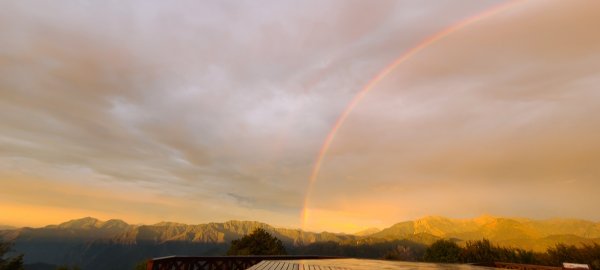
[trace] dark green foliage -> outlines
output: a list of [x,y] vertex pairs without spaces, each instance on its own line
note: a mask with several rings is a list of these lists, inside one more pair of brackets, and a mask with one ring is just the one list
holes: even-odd
[[59,267],[55,269],[57,270],[82,270],[77,266],[71,266],[73,267],[65,266],[59,266]]
[[467,241],[464,247],[460,247],[451,241],[445,240],[440,240],[436,242],[426,250],[424,260],[431,262],[447,262],[480,263],[486,265],[490,265],[494,262],[502,262],[526,264],[532,264],[556,266],[562,266],[563,262],[583,263],[588,265],[595,270],[600,270],[600,244],[583,245],[579,246],[559,244],[548,249],[546,253],[538,253],[517,248],[503,247],[492,245],[489,240],[484,239],[476,241]]
[[540,256],[532,251],[516,248],[501,247],[495,246],[493,249],[496,254],[495,261],[502,262],[509,262],[527,264],[537,264],[540,259],[536,258]]
[[7,258],[7,253],[11,250],[11,246],[12,246],[10,243],[0,242],[0,270],[23,270],[23,255],[18,255],[14,257],[10,258]]
[[[435,262],[451,262],[474,263],[490,265],[496,262],[503,262],[527,264],[549,264],[542,254],[517,248],[501,247],[493,244],[486,239],[474,241],[467,241],[464,247],[461,247],[448,240],[441,240],[435,243],[429,248],[424,257],[424,261]],[[459,253],[455,252],[458,246]]]
[[490,241],[486,239],[475,241],[467,241],[461,255],[460,261],[467,263],[477,263],[490,264],[494,262],[506,262],[528,264],[533,264],[537,263],[536,255],[534,252],[516,248],[501,247],[492,245]]
[[258,228],[250,234],[245,236],[240,239],[234,240],[231,243],[231,248],[227,251],[227,255],[286,255],[287,253],[285,248],[280,240],[270,234],[265,230],[261,228]]
[[212,256],[224,255],[229,245],[225,244],[199,243],[179,241],[170,241],[162,243],[139,242],[133,245],[120,244],[105,242],[96,242],[89,245],[79,257],[82,263],[78,263],[84,270],[103,270],[107,269],[114,270],[130,270],[135,268],[139,262],[152,258],[175,255]]
[[417,257],[414,251],[408,246],[397,246],[397,247],[387,252],[383,257],[385,259],[390,260],[411,261],[416,261]]
[[3,258],[1,262],[0,263],[0,270],[23,270],[23,255],[18,255],[18,256],[8,259],[4,260]]
[[336,256],[344,257],[365,258],[380,259],[385,258],[393,260],[414,261],[420,260],[423,256],[426,246],[422,244],[407,240],[398,240],[390,241],[379,239],[364,239],[360,241],[332,242],[334,241],[312,243],[304,246],[288,247],[292,254],[301,255],[313,255]]
[[146,260],[142,261],[137,264],[136,265],[134,269],[135,270],[146,270],[147,268],[147,261],[149,260]]
[[[213,256],[221,256],[226,253],[229,245],[224,243],[202,243],[182,241],[169,241],[160,243],[156,243],[147,241],[139,241],[134,244],[124,244],[107,241],[95,241],[82,245],[74,245],[72,248],[64,249],[65,255],[52,257],[48,256],[42,257],[44,251],[50,255],[60,254],[61,250],[56,247],[59,245],[44,245],[44,243],[36,242],[40,246],[36,248],[33,244],[25,248],[21,243],[19,252],[25,253],[25,257],[26,269],[38,269],[32,267],[31,264],[41,261],[54,267],[48,268],[39,268],[46,270],[55,270],[57,266],[66,265],[71,266],[76,265],[85,270],[129,270],[134,269],[139,262],[152,258],[176,255]],[[31,261],[26,261],[28,257]],[[35,260],[31,258],[40,258]]]
[[600,270],[600,245],[596,244],[589,245],[583,245],[579,247],[572,245],[557,244],[557,245],[548,249],[547,254],[547,259],[549,264],[556,265],[561,265],[562,262],[567,262],[584,263],[590,265],[591,269]]
[[429,248],[426,249],[423,259],[428,262],[451,263],[456,263],[460,262],[462,250],[455,242],[448,240],[442,240],[435,241]]
[[549,248],[547,252],[548,256],[549,262],[554,265],[558,265],[564,262],[580,262],[582,257],[577,247],[572,245],[570,246],[562,244],[558,244],[554,247]]
[[492,246],[489,240],[485,239],[477,241],[467,241],[464,249],[461,255],[461,261],[466,262],[491,263],[498,261],[499,255],[499,250]]

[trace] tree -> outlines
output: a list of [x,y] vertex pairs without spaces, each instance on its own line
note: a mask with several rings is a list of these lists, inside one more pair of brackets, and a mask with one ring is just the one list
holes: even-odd
[[384,255],[384,259],[389,260],[411,261],[416,261],[417,259],[414,252],[413,251],[409,246],[404,246],[398,245],[393,249],[389,251]]
[[498,249],[493,246],[487,238],[482,240],[474,241],[467,241],[464,249],[461,256],[463,262],[476,263],[492,263],[498,260],[499,256]]
[[8,259],[6,255],[11,249],[12,244],[10,243],[0,242],[0,270],[23,270],[23,255],[19,255],[15,257],[9,258]]
[[81,269],[77,266],[67,267],[69,266],[60,266],[55,270],[79,270]]
[[426,250],[424,256],[424,260],[430,262],[451,263],[455,263],[460,262],[460,257],[462,250],[455,242],[448,240],[443,240],[443,239],[435,242],[429,247]]
[[147,261],[149,260],[144,260],[139,262],[135,265],[134,270],[146,270],[147,268]]
[[240,239],[234,240],[231,243],[231,248],[227,251],[227,255],[286,255],[287,253],[281,241],[267,232],[267,231],[259,227],[250,234],[245,236]]
[[592,269],[596,270],[600,269],[600,244],[594,243],[590,245],[586,244],[579,246],[572,245],[558,244],[553,247],[548,248],[547,253],[548,264],[559,266],[564,262],[574,262],[588,264]]

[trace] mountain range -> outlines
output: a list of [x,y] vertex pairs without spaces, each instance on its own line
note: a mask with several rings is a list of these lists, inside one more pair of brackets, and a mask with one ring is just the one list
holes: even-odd
[[499,245],[516,247],[538,251],[542,251],[558,243],[572,244],[598,242],[600,238],[600,223],[576,219],[558,219],[536,220],[521,218],[509,218],[486,216],[470,219],[453,219],[436,216],[432,216],[412,221],[407,221],[396,224],[379,232],[369,235],[369,237],[387,239],[400,239],[409,235],[426,234],[438,238],[455,239],[459,241],[478,240],[485,238]]
[[283,241],[290,253],[301,252],[301,247],[323,242],[333,242],[346,245],[357,245],[406,239],[413,242],[427,245],[441,238],[452,239],[461,242],[485,238],[499,245],[542,251],[548,247],[560,243],[572,244],[600,242],[600,223],[575,219],[560,219],[538,220],[484,216],[472,219],[453,219],[444,217],[432,216],[412,221],[401,222],[382,230],[373,228],[353,234],[305,232],[299,229],[276,228],[267,224],[253,221],[233,221],[192,225],[170,222],[163,222],[151,225],[132,225],[117,219],[102,221],[89,217],[39,228],[0,229],[0,240],[13,242],[16,252],[25,254],[25,263],[44,263],[58,265],[78,265],[85,269],[124,269],[132,269],[134,264],[147,258],[171,255],[224,255],[230,242],[252,232],[255,228],[263,228]]

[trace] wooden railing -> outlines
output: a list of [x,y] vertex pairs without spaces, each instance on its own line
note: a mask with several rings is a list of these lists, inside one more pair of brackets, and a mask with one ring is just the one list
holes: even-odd
[[328,259],[341,258],[339,257],[317,256],[291,256],[284,255],[280,256],[223,256],[201,257],[179,256],[173,256],[150,259],[147,263],[147,270],[244,270],[264,260],[292,260],[315,259]]

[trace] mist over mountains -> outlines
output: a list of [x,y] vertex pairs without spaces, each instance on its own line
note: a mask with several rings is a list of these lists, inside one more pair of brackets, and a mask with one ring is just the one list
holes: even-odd
[[426,245],[442,238],[453,239],[460,242],[485,238],[499,245],[518,247],[540,251],[558,243],[572,244],[600,242],[600,223],[575,219],[560,219],[538,220],[483,216],[475,219],[453,219],[442,217],[426,217],[418,220],[401,222],[382,230],[372,228],[352,235],[326,232],[316,233],[295,229],[277,228],[267,224],[253,221],[233,221],[192,225],[170,222],[163,222],[151,225],[132,225],[117,219],[102,221],[89,217],[40,228],[25,228],[0,230],[0,238],[4,241],[14,242],[16,252],[25,254],[25,263],[38,263],[78,265],[84,269],[130,269],[138,262],[148,258],[172,255],[224,255],[230,242],[252,232],[255,228],[263,228],[283,241],[290,253],[302,254],[319,252],[318,249],[304,248],[320,243],[332,242],[347,245],[365,245],[403,240]]
[[18,228],[13,226],[7,225],[0,225],[0,230],[7,230],[12,229],[16,229]]

